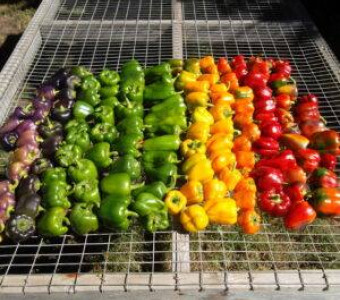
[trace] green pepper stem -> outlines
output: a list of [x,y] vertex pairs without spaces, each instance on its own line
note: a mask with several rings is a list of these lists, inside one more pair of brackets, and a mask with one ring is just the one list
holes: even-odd
[[130,185],[130,189],[133,190],[144,186],[145,184],[144,180],[143,182]]
[[139,217],[139,216],[136,212],[132,211],[129,211],[126,213],[127,217]]

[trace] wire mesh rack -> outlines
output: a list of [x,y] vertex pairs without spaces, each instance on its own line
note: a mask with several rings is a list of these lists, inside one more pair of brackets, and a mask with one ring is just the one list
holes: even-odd
[[[36,14],[0,75],[0,121],[4,120],[13,107],[20,101],[31,97],[35,87],[62,66],[85,65],[95,72],[106,66],[118,70],[122,64],[133,56],[146,66],[158,63],[172,57],[183,58],[212,54],[216,56],[232,56],[238,54],[285,58],[292,62],[294,73],[301,93],[312,92],[320,96],[320,110],[331,128],[339,131],[340,91],[339,64],[309,19],[301,5],[295,1],[273,0],[238,1],[234,0],[217,1],[207,0],[141,0],[137,1],[109,0],[43,0]],[[320,219],[301,232],[287,232],[278,220],[268,220],[264,218],[262,232],[254,236],[243,235],[235,227],[211,227],[206,231],[189,235],[173,230],[148,234],[135,227],[128,233],[105,233],[91,234],[81,237],[69,235],[51,239],[35,237],[22,244],[0,243],[0,292],[37,292],[118,291],[167,289],[176,291],[186,289],[218,289],[225,291],[235,288],[256,289],[265,288],[276,289],[293,288],[297,290],[313,289],[334,291],[340,289],[340,219]]]

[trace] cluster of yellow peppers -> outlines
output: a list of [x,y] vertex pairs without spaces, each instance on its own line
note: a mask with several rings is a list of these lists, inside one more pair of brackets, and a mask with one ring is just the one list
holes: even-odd
[[[238,120],[243,113],[244,97],[251,98],[252,91],[247,87],[240,87],[235,82],[221,83],[220,72],[212,56],[208,56],[201,59],[188,59],[177,81],[177,88],[184,90],[186,103],[191,117],[191,122],[186,135],[186,139],[182,141],[180,149],[182,155],[185,159],[182,165],[182,171],[186,176],[187,181],[180,189],[169,192],[165,200],[170,212],[175,215],[180,215],[180,221],[185,230],[195,232],[205,229],[209,224],[232,225],[238,222],[238,211],[243,212],[245,208],[253,210],[255,205],[256,187],[254,181],[247,176],[255,164],[255,157],[251,149],[251,138],[246,138],[248,134],[253,134],[254,128],[246,128],[253,125],[243,126],[241,135],[234,139],[235,133],[239,132],[234,128],[234,119]],[[239,223],[243,220],[245,216],[240,216]],[[233,192],[233,198],[229,197]],[[230,90],[231,86],[235,90]]]

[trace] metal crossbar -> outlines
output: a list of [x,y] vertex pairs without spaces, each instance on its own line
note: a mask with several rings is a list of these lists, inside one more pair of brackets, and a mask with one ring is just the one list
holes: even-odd
[[[97,72],[106,67],[118,70],[123,63],[132,57],[137,58],[144,66],[156,64],[172,57],[181,58],[195,57],[211,54],[215,56],[256,55],[289,59],[293,67],[293,76],[297,81],[300,93],[312,92],[320,97],[320,110],[331,128],[340,131],[340,91],[339,64],[298,2],[279,0],[227,0],[223,1],[203,0],[136,0],[96,0],[44,0],[14,52],[0,75],[0,121],[4,120],[13,107],[20,101],[31,98],[37,85],[61,67],[82,64]],[[320,219],[301,232],[289,232],[284,229],[280,220],[264,218],[262,232],[253,236],[244,235],[235,227],[211,227],[206,231],[190,235],[179,232],[175,222],[172,230],[150,234],[144,232],[136,225],[127,233],[101,233],[78,236],[67,235],[57,238],[47,238],[35,237],[22,244],[12,244],[8,241],[0,245],[0,292],[50,292],[64,291],[73,293],[79,291],[117,291],[170,289],[174,290],[191,289],[203,290],[211,288],[228,291],[234,288],[256,289],[263,288],[279,289],[292,288],[299,289],[340,290],[340,219]]]

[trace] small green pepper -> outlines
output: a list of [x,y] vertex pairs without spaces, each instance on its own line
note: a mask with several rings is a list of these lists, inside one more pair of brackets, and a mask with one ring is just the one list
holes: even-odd
[[115,142],[117,140],[118,136],[118,132],[115,126],[111,124],[103,123],[98,123],[91,129],[90,136],[92,141],[95,142],[107,142],[111,144]]
[[121,135],[115,143],[114,146],[114,150],[118,151],[120,155],[124,155],[129,154],[135,157],[139,157],[141,154],[139,150],[142,146],[142,138],[140,134],[136,133],[132,133],[128,135]]
[[155,82],[145,87],[143,96],[144,98],[144,103],[150,104],[154,104],[155,102],[159,102],[168,98],[176,94],[173,83]]
[[168,114],[168,112],[174,109],[175,107],[175,111],[177,114],[177,110],[181,112],[185,112],[186,108],[186,105],[182,96],[178,94],[176,94],[166,99],[160,103],[155,105],[151,107],[150,112],[156,115],[156,116],[163,117]]
[[147,175],[149,180],[154,181],[162,181],[167,187],[172,188],[175,186],[177,178],[178,177],[177,172],[178,170],[176,165],[168,163],[165,164],[156,168],[149,166],[145,165],[144,167],[146,175]]
[[159,151],[151,150],[149,151],[145,151],[144,150],[142,160],[143,158],[143,164],[155,167],[157,167],[166,163],[168,163],[177,164],[179,161],[177,155],[177,153],[173,151]]
[[117,95],[119,91],[119,86],[117,85],[114,85],[110,86],[104,86],[100,88],[99,93],[102,98],[113,97]]
[[169,73],[171,76],[171,67],[169,63],[163,63],[158,65],[147,68],[144,73],[145,73],[145,78],[146,84],[149,84],[157,81],[162,80],[163,76],[167,76]]
[[84,67],[82,66],[73,66],[71,70],[71,74],[75,75],[81,78],[85,78],[84,77],[92,75],[93,74]]
[[168,191],[168,189],[163,182],[159,181],[155,181],[147,185],[145,185],[136,189],[135,188],[132,192],[132,195],[135,199],[139,194],[144,193],[148,193],[152,194],[158,198],[161,199],[163,199],[165,195]]
[[88,103],[83,101],[76,101],[76,102],[73,107],[73,114],[74,118],[79,120],[83,120],[94,112],[94,108]]
[[83,151],[81,147],[76,144],[72,144],[62,143],[58,150],[56,151],[55,158],[59,165],[64,166],[62,167],[67,167],[73,164],[78,160],[82,158],[83,154]]
[[60,167],[56,167],[54,168],[48,168],[48,169],[44,171],[43,176],[42,182],[45,184],[48,184],[57,180],[57,181],[61,181],[66,182],[67,175],[65,169]]
[[71,144],[75,144],[79,146],[83,151],[85,151],[91,147],[91,142],[89,134],[87,132],[74,130],[70,130],[67,134],[65,139],[66,143]]
[[97,169],[95,165],[91,160],[85,159],[81,159],[75,162],[77,163],[73,166],[70,166],[68,170],[69,175],[74,181],[78,183],[82,181],[85,181],[94,180],[98,178],[98,174]]
[[124,119],[117,124],[117,129],[120,133],[122,135],[127,135],[135,133],[142,133],[144,127],[143,123],[143,119],[137,116],[133,115],[132,115],[130,116],[129,116]]
[[148,151],[150,150],[154,150],[158,151],[163,150],[177,151],[179,149],[180,143],[180,139],[178,135],[164,135],[162,136],[161,136],[145,140],[143,146],[144,150]]
[[141,163],[137,160],[131,155],[125,155],[123,156],[118,158],[112,165],[110,171],[110,173],[114,174],[115,173],[127,173],[130,177],[131,180],[134,181],[140,178],[142,170],[141,169]]
[[89,130],[89,126],[84,120],[80,120],[72,119],[66,123],[65,127],[64,127],[67,132],[74,130],[79,131],[83,131],[88,132]]
[[131,181],[130,176],[126,173],[113,173],[115,174],[110,174],[106,176],[101,180],[100,185],[102,193],[111,194],[125,196],[131,195],[130,194],[132,189],[139,187],[142,184],[136,185],[131,185]]
[[119,105],[119,99],[118,101],[117,97],[107,97],[109,98],[105,98],[101,101],[101,105],[103,105],[110,106],[108,107],[114,108]]
[[144,112],[144,108],[142,104],[138,103],[131,103],[130,105],[126,105],[118,104],[115,108],[115,112],[118,120],[123,120],[128,117],[133,116],[140,117],[138,118],[143,118]]
[[52,207],[44,212],[43,216],[40,218],[37,224],[37,228],[39,233],[46,236],[58,236],[66,234],[68,230],[68,226],[64,226],[70,224],[68,218],[66,217],[67,211],[61,207]]
[[114,124],[114,112],[112,107],[102,105],[97,107],[96,107],[94,111],[94,116],[97,122],[101,123]]
[[148,132],[156,134],[179,134],[183,131],[187,129],[187,120],[184,111],[178,111],[173,115],[171,109],[168,114],[165,114],[162,118],[152,113],[150,113],[145,117],[144,122]]
[[107,69],[103,69],[99,75],[98,77],[101,84],[105,86],[110,86],[119,84],[120,78],[119,74],[115,71],[114,71]]
[[110,157],[112,153],[110,151],[110,144],[106,142],[101,142],[96,144],[86,153],[86,157],[94,162],[97,168],[101,169],[102,168],[106,168],[112,163],[112,159]]
[[101,102],[100,96],[96,90],[82,90],[79,94],[77,101],[81,101],[90,104],[93,108]]
[[156,213],[154,213],[147,215],[148,216],[142,218],[143,227],[149,232],[153,232],[158,231],[165,230],[169,227],[170,223],[169,225],[168,211],[166,207],[165,208]]
[[93,213],[92,209],[92,205],[91,205],[84,203],[79,203],[75,204],[71,211],[70,216],[70,223],[73,230],[75,232],[80,235],[89,234],[87,233],[93,232],[98,230],[99,226],[99,222],[97,216]]
[[98,207],[100,206],[101,199],[98,184],[98,180],[87,180],[79,182],[75,185],[73,191],[73,195],[76,200],[80,202],[92,203]]
[[42,205],[47,208],[54,207],[70,208],[71,205],[68,199],[69,189],[69,185],[64,181],[60,181],[57,180],[47,183],[43,182],[43,194]]
[[82,78],[81,89],[82,90],[92,90],[99,91],[100,87],[101,87],[100,82],[96,79],[94,75],[89,75]]

